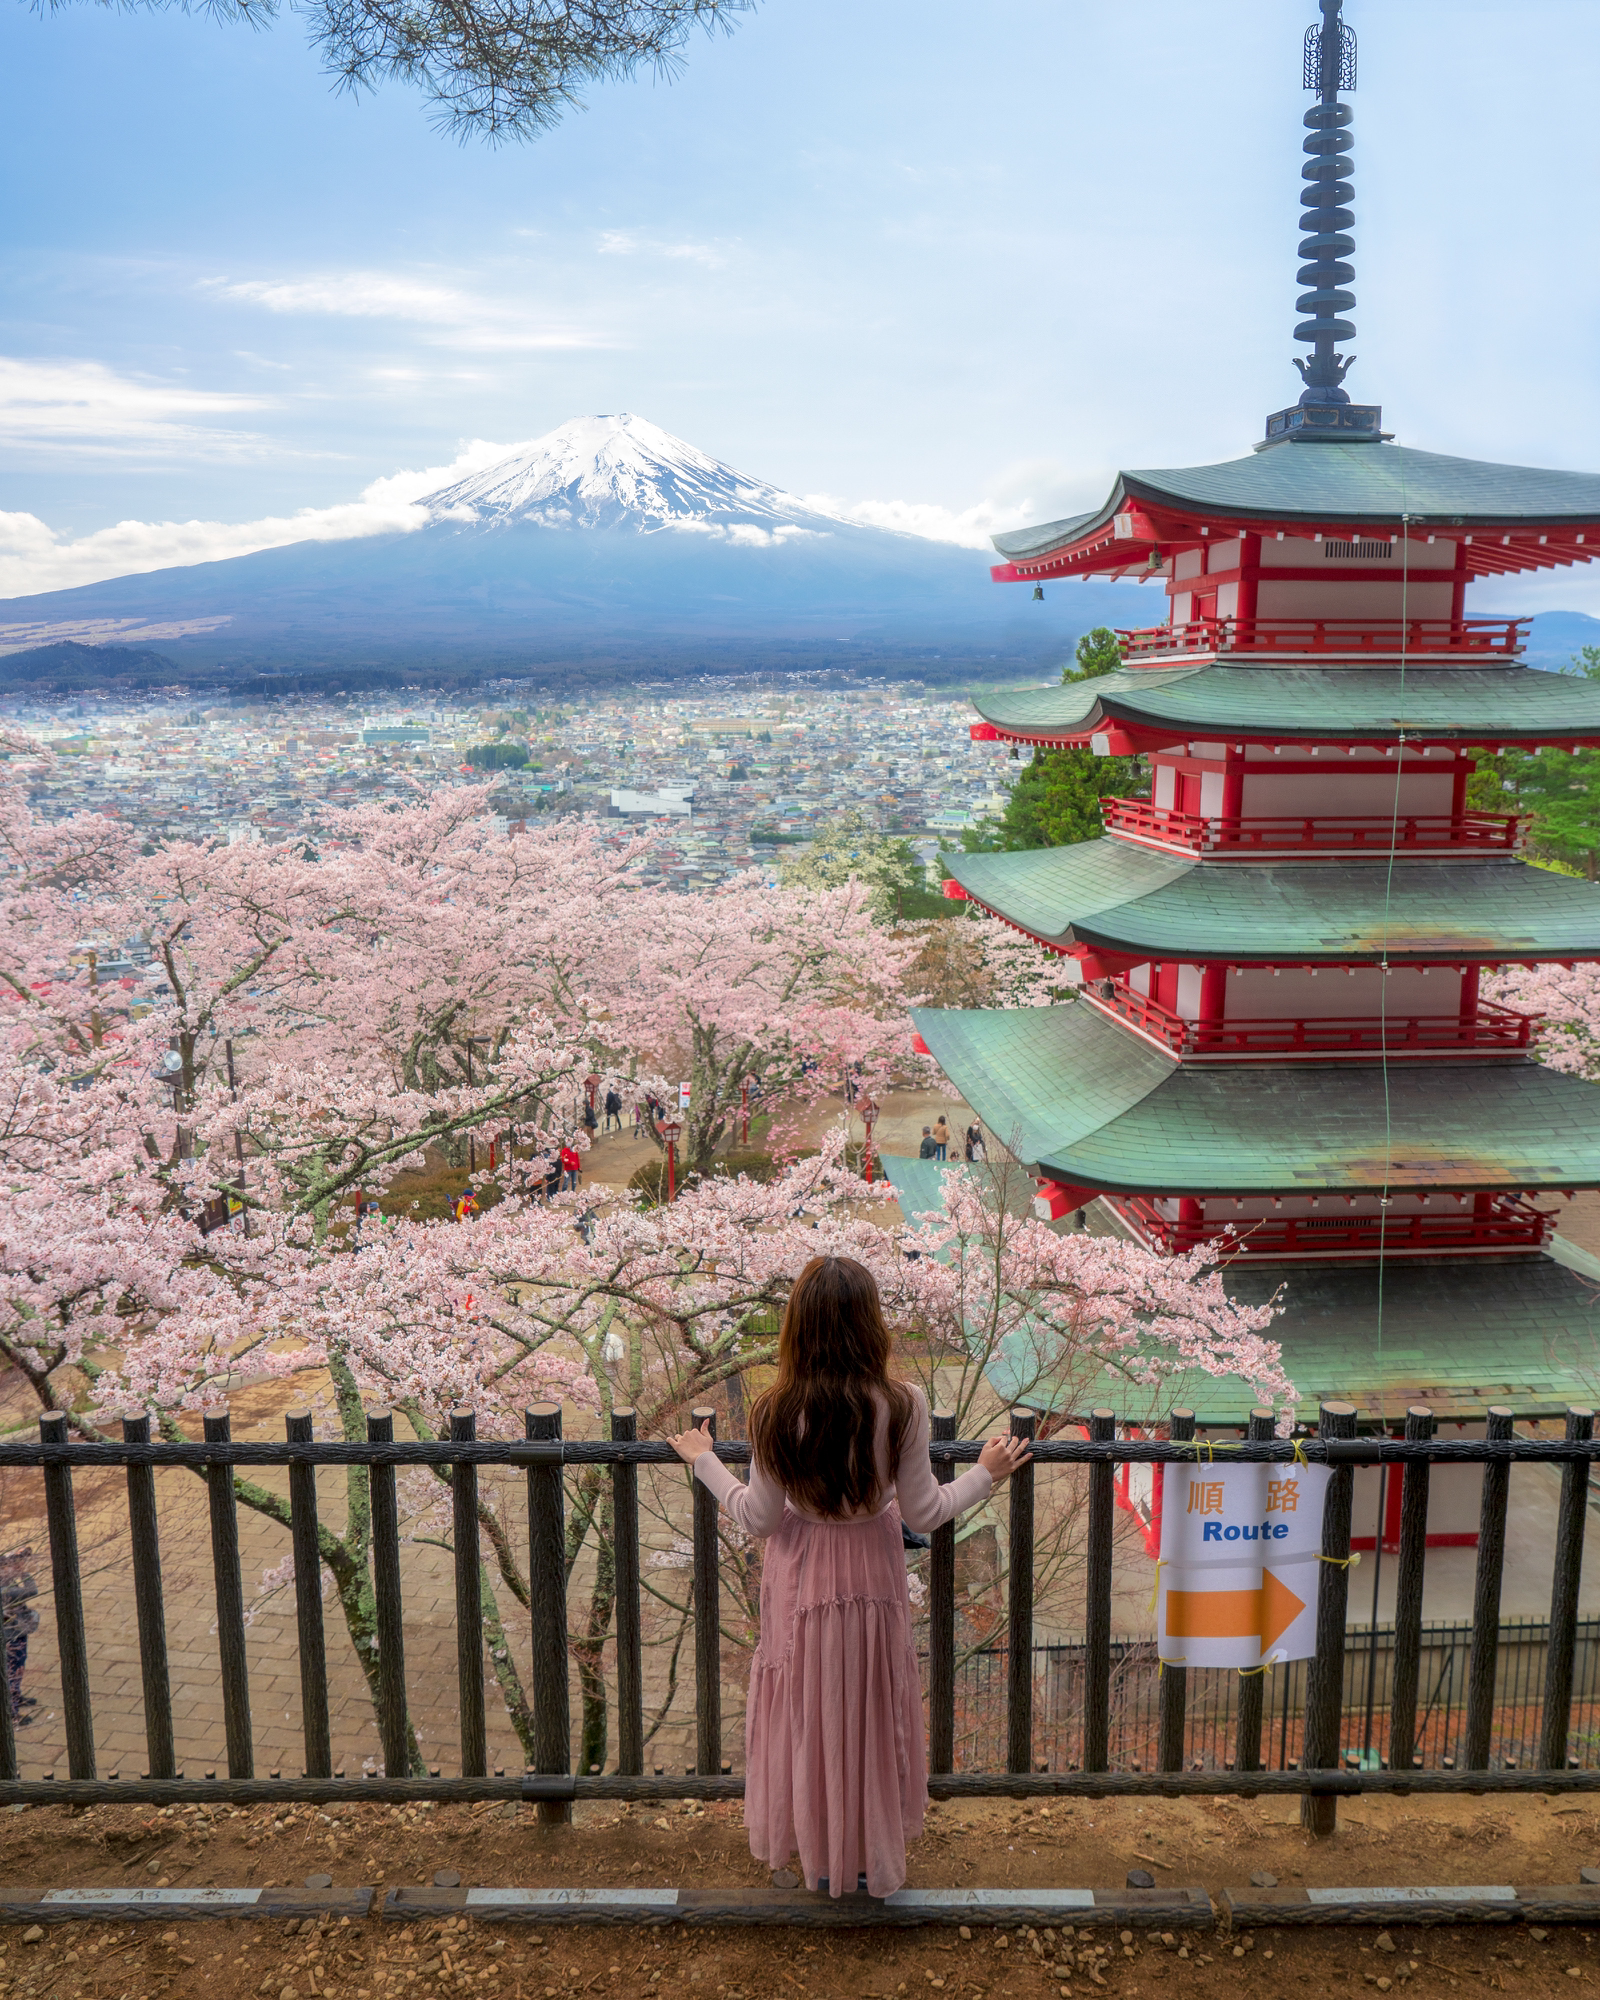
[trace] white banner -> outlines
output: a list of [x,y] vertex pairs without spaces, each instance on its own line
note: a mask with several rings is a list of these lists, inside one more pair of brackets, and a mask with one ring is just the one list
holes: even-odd
[[1315,1608],[1328,1468],[1301,1464],[1209,1463],[1165,1465],[1157,1601],[1158,1653],[1165,1662],[1197,1666],[1253,1668],[1268,1662],[1311,1657],[1315,1649]]

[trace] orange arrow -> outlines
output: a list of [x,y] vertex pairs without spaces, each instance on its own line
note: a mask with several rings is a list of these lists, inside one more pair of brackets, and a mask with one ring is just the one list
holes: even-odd
[[1260,1630],[1261,1592],[1257,1590],[1184,1591],[1169,1589],[1166,1596],[1167,1633],[1170,1638],[1254,1638]]
[[1305,1608],[1305,1603],[1270,1570],[1263,1570],[1261,1630],[1261,1650],[1265,1654]]
[[1168,1590],[1166,1597],[1167,1636],[1179,1638],[1258,1638],[1263,1653],[1275,1643],[1306,1605],[1269,1570],[1264,1570],[1261,1590]]

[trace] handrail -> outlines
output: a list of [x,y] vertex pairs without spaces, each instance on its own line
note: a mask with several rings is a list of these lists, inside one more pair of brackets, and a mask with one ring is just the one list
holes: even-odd
[[1461,651],[1516,657],[1524,647],[1532,619],[1378,619],[1213,617],[1192,619],[1178,625],[1116,630],[1116,636],[1125,660],[1188,652],[1263,652],[1328,654]]
[[1469,811],[1458,814],[1251,816],[1210,815],[1158,807],[1147,799],[1103,797],[1098,802],[1107,832],[1197,851],[1237,848],[1259,851],[1364,851],[1380,854],[1403,848],[1475,847],[1514,852],[1527,816]]
[[1221,1244],[1231,1238],[1237,1252],[1246,1257],[1266,1255],[1329,1256],[1381,1249],[1388,1253],[1458,1250],[1473,1246],[1507,1249],[1542,1247],[1552,1232],[1554,1216],[1519,1198],[1499,1196],[1487,1214],[1470,1207],[1453,1211],[1416,1211],[1402,1214],[1288,1215],[1209,1217],[1197,1222],[1163,1216],[1149,1197],[1118,1196],[1115,1204],[1165,1251],[1180,1254],[1206,1244]]
[[[74,1467],[87,1471],[111,1465],[187,1468],[208,1464],[519,1463],[524,1465],[682,1463],[666,1441],[628,1443],[561,1439],[536,1456],[510,1457],[521,1441],[479,1442],[471,1446],[398,1443],[386,1450],[396,1455],[434,1450],[435,1457],[356,1458],[360,1445],[286,1446],[278,1443],[219,1446],[196,1443],[129,1446],[114,1440],[7,1445],[5,1464]],[[1482,1439],[1437,1439],[1421,1450],[1394,1438],[1318,1439],[1314,1427],[1297,1426],[1294,1438],[1241,1441],[1227,1446],[1229,1462],[1301,1462],[1365,1465],[1421,1459],[1433,1462],[1537,1462],[1600,1461],[1600,1438],[1578,1446],[1555,1439],[1517,1438],[1503,1447]],[[1204,1442],[1134,1437],[1099,1440],[1058,1435],[1030,1442],[1029,1453],[1043,1464],[1212,1463],[1212,1448]],[[934,1439],[928,1450],[933,1464],[976,1464],[986,1440]],[[714,1450],[720,1461],[741,1466],[750,1462],[749,1442],[716,1440]],[[309,1458],[311,1452],[341,1452],[351,1456]],[[1230,1430],[1239,1426],[1229,1423],[1209,1427]]]
[[1463,1049],[1527,1049],[1537,1042],[1544,1014],[1526,1014],[1486,1001],[1478,1001],[1475,1014],[1463,1019],[1460,1014],[1422,1015],[1228,1018],[1218,1021],[1187,1019],[1125,985],[1114,984],[1110,994],[1086,989],[1084,998],[1166,1044],[1175,1054],[1188,1055],[1313,1052],[1456,1051]]

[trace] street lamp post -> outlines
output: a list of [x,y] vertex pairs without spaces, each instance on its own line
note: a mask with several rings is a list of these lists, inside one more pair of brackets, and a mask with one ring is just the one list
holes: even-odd
[[862,1097],[859,1106],[865,1129],[865,1165],[864,1178],[869,1185],[873,1180],[873,1132],[878,1113],[878,1105],[869,1097]]
[[667,1200],[670,1205],[675,1199],[675,1148],[683,1129],[680,1120],[670,1119],[663,1122],[660,1129],[666,1151],[667,1167]]

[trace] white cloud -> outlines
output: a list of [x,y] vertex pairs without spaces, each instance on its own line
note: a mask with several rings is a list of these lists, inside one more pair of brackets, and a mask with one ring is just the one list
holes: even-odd
[[844,500],[829,494],[804,495],[806,506],[863,524],[988,551],[992,534],[1060,519],[1095,508],[1109,491],[1113,474],[1099,470],[1071,470],[1054,461],[1040,460],[1015,464],[993,479],[989,495],[958,511],[938,503],[895,500]]
[[203,281],[201,288],[211,296],[264,309],[278,315],[347,317],[396,321],[433,329],[434,342],[477,351],[523,351],[591,349],[611,344],[591,331],[545,320],[536,310],[500,299],[487,299],[455,286],[371,270],[312,274],[290,278],[237,280],[215,278]]
[[59,535],[33,514],[0,512],[0,598],[69,588],[113,577],[221,559],[308,540],[333,541],[417,530],[431,517],[415,502],[423,495],[492,465],[518,447],[474,440],[448,465],[402,472],[372,481],[353,502],[239,523],[201,521],[148,523],[130,519],[73,541]]
[[0,355],[0,437],[14,443],[43,442],[57,450],[162,449],[235,455],[258,448],[259,441],[251,434],[198,421],[266,407],[260,396],[213,391],[120,375],[100,363],[85,361],[40,361]]
[[721,269],[729,262],[727,253],[715,245],[687,242],[670,242],[625,231],[606,231],[599,238],[598,249],[600,255],[645,255],[692,262],[709,269]]
[[257,304],[279,314],[314,314],[402,319],[432,323],[456,324],[471,309],[468,296],[455,289],[391,277],[381,273],[351,272],[284,280],[206,281],[204,288],[227,298]]

